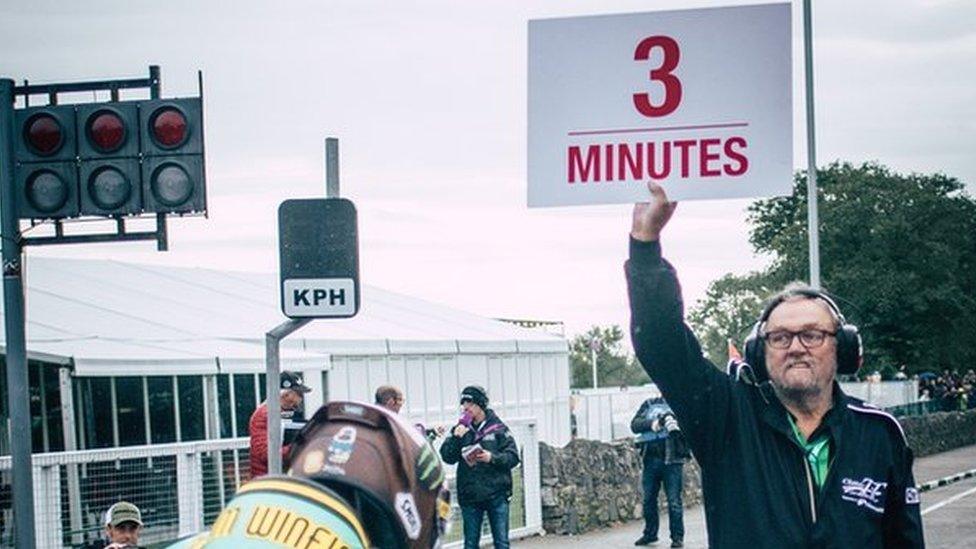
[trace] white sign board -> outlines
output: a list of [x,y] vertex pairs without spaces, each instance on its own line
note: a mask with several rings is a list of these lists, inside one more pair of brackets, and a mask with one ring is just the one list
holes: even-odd
[[778,4],[540,20],[529,21],[528,64],[528,201],[529,207],[621,203],[647,200],[646,182],[652,179],[661,183],[673,200],[790,195],[792,185],[791,4]]
[[331,278],[327,279],[287,279],[283,281],[284,314],[290,318],[350,317],[357,311],[356,305],[355,281],[351,278]]

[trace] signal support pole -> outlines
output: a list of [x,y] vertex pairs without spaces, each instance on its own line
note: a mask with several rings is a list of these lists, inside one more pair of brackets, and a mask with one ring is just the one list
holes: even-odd
[[281,452],[282,444],[280,399],[280,357],[279,352],[281,340],[310,322],[312,319],[291,319],[277,326],[266,334],[266,381],[268,422],[267,426],[268,446],[268,474],[282,474]]
[[14,546],[24,548],[35,548],[34,506],[31,456],[32,448],[25,335],[25,322],[22,277],[22,248],[17,211],[15,206],[14,155],[14,80],[0,78],[0,212],[2,227],[2,256],[5,332],[5,345],[8,403],[10,414],[10,444],[12,463],[12,493],[15,531]]

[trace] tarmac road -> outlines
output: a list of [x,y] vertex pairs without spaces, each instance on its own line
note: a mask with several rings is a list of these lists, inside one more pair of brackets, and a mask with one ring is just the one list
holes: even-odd
[[922,509],[927,547],[976,548],[976,478],[969,478],[922,494]]
[[[976,548],[976,478],[969,478],[922,493],[921,500],[926,546],[932,548]],[[641,536],[643,521],[632,521],[613,528],[592,532],[577,536],[560,536],[554,535],[530,538],[513,542],[513,546],[522,549],[568,547],[586,547],[603,549],[633,547],[633,542]],[[914,468],[917,484],[921,484],[976,468],[976,445],[916,459]],[[706,548],[707,544],[703,508],[698,506],[685,509],[684,517],[685,529],[685,548]],[[655,547],[666,547],[670,545],[668,538],[667,513],[663,512],[661,516],[660,541]]]

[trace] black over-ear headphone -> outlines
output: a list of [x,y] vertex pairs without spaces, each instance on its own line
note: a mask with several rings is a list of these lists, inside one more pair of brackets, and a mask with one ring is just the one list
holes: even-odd
[[828,305],[838,324],[835,335],[837,342],[837,373],[847,375],[856,373],[863,361],[862,350],[862,342],[857,326],[847,323],[837,304],[826,293],[810,288],[796,288],[783,292],[772,299],[764,308],[758,322],[754,325],[746,339],[744,347],[744,359],[752,368],[758,382],[766,381],[769,377],[765,362],[765,341],[761,333],[767,320],[774,309],[788,299],[797,296],[803,296],[813,299],[819,299]]

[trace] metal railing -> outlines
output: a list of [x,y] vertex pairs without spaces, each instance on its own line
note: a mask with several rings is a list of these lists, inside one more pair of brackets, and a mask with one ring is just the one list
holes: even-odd
[[571,396],[573,415],[575,422],[575,437],[606,442],[613,440],[632,437],[630,426],[631,420],[643,401],[648,398],[660,396],[660,392],[654,384],[644,386],[589,389],[574,390]]
[[[131,502],[141,509],[145,526],[139,542],[150,544],[174,539],[200,531],[215,518],[223,506],[249,476],[248,438],[37,454],[32,458],[35,504],[35,533],[38,547],[66,547],[81,546],[102,536],[104,531],[104,513],[113,504],[122,500]],[[0,509],[4,509],[0,545],[12,545],[12,524],[8,502],[2,501],[4,494],[0,496]],[[0,474],[9,475],[10,457],[1,457]]]
[[[631,419],[645,399],[660,396],[660,392],[654,384],[640,386],[598,389],[575,389],[571,395],[576,437],[607,442],[613,440],[633,437],[630,427]],[[899,411],[895,415],[936,410],[937,404],[920,408],[916,406],[917,394],[917,380],[905,380],[903,381],[869,382],[842,382],[841,386],[845,393],[864,400],[881,408],[891,409],[896,406]]]
[[[33,456],[36,540],[39,547],[79,547],[104,535],[105,510],[118,501],[130,501],[141,509],[145,525],[139,542],[144,545],[170,541],[202,531],[210,525],[242,483],[249,479],[248,438],[37,454]],[[513,472],[513,495],[511,507],[511,537],[516,538],[540,533],[542,526],[537,423],[535,419],[515,418],[506,421],[520,448],[523,463]],[[13,546],[10,492],[0,490],[0,546]],[[453,497],[452,527],[448,533],[446,547],[459,547],[462,533],[460,512]],[[0,475],[4,486],[9,486],[10,457],[0,457]],[[449,486],[454,487],[455,466],[447,466]]]

